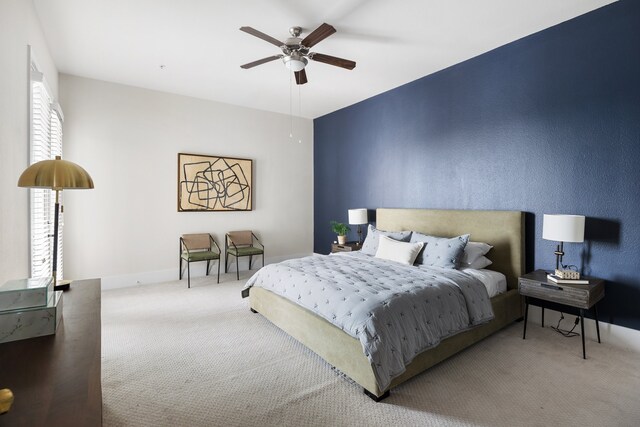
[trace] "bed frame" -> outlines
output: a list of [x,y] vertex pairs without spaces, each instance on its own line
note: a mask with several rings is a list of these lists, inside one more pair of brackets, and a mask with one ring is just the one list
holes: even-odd
[[410,209],[377,209],[377,228],[384,230],[411,230],[435,236],[449,237],[470,233],[472,241],[486,242],[494,246],[489,255],[493,263],[489,268],[502,273],[507,277],[508,291],[491,299],[495,318],[488,323],[445,339],[437,347],[425,351],[414,358],[404,373],[393,379],[389,387],[383,390],[379,388],[370,362],[364,354],[360,341],[313,313],[263,288],[254,287],[250,288],[250,308],[260,313],[277,326],[292,336],[363,387],[365,393],[378,402],[389,395],[389,390],[522,317],[522,302],[517,290],[517,278],[524,273],[524,213],[519,211],[489,211]]

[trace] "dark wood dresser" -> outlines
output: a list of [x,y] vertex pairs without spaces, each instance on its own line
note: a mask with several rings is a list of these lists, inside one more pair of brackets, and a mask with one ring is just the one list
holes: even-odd
[[0,344],[0,388],[12,389],[15,399],[10,412],[0,416],[0,426],[102,426],[101,353],[101,285],[99,278],[72,282],[70,290],[63,294],[63,319],[55,335]]

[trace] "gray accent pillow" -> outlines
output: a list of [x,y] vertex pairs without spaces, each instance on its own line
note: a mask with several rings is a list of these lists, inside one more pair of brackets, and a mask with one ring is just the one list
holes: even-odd
[[494,247],[484,242],[477,242],[469,241],[465,247],[463,255],[459,263],[459,267],[478,269],[484,268],[492,263],[485,255]]
[[413,232],[411,236],[411,242],[425,242],[425,247],[416,259],[416,263],[430,266],[454,269],[457,268],[464,252],[464,249],[471,235],[467,234],[452,238],[443,238],[426,235],[417,232]]
[[375,256],[378,249],[379,241],[379,235],[384,235],[393,239],[404,242],[408,242],[411,237],[411,231],[390,232],[386,231],[378,230],[370,224],[368,227],[367,234],[362,246],[361,252],[368,255]]

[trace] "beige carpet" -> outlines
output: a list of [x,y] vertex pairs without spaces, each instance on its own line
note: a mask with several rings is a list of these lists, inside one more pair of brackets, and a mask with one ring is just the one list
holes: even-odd
[[640,356],[636,354],[593,342],[587,342],[587,360],[581,359],[580,338],[564,338],[548,328],[530,325],[527,341],[521,339],[522,323],[515,324],[441,364],[394,390],[389,398],[377,404],[364,395],[359,387],[343,378],[320,358],[272,325],[260,315],[251,313],[239,294],[245,280],[237,282],[234,275],[227,275],[220,285],[207,278],[194,279],[189,290],[185,281],[105,291],[102,298],[104,426],[505,426],[640,426]]

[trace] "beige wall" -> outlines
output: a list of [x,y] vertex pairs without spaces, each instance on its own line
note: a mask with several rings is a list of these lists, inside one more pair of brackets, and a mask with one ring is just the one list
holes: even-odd
[[29,76],[28,44],[32,46],[35,58],[53,93],[57,96],[58,73],[50,55],[31,1],[27,0],[1,0],[0,5],[0,284],[11,279],[29,277],[29,233],[28,190],[17,187],[17,180],[23,170],[28,166],[29,152],[29,104],[28,100]]
[[[95,190],[66,191],[65,196],[65,277],[70,278],[102,277],[104,288],[178,279],[178,238],[181,233],[212,232],[221,246],[225,231],[240,229],[255,229],[266,246],[267,263],[312,253],[313,171],[312,120],[295,119],[294,129],[301,129],[302,143],[289,139],[290,121],[288,116],[67,75],[60,75],[60,102],[65,113],[64,142],[64,157],[81,165],[93,176]],[[177,212],[177,156],[179,152],[249,158],[254,160],[254,210],[250,212]],[[202,274],[204,267],[195,267],[195,274]]]

